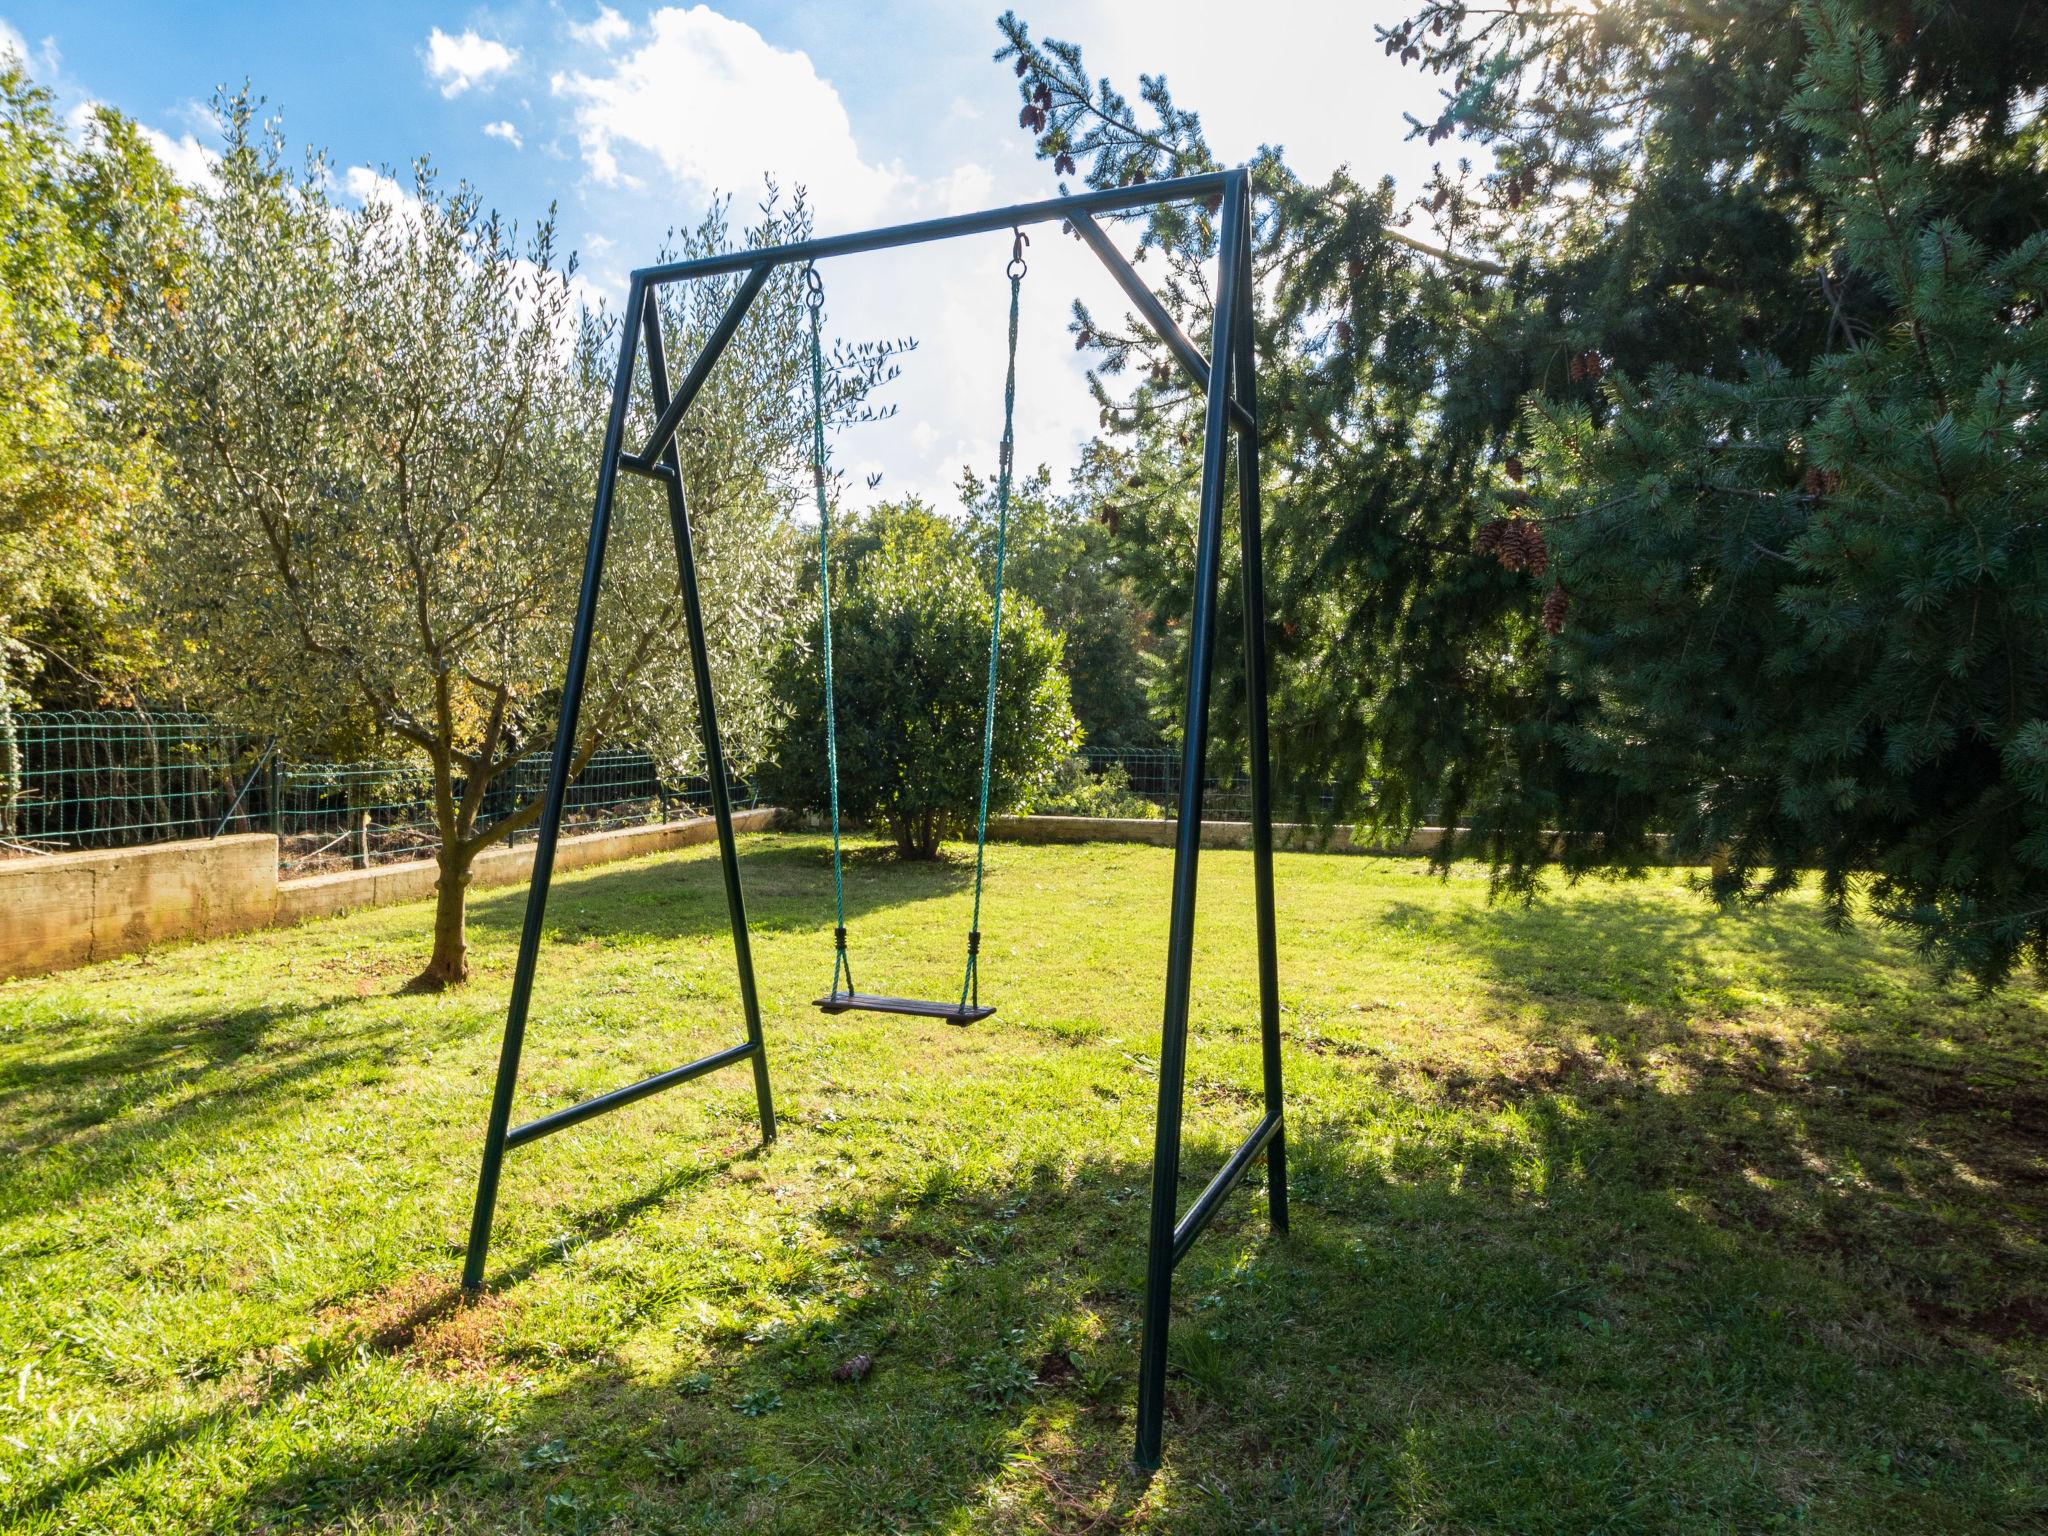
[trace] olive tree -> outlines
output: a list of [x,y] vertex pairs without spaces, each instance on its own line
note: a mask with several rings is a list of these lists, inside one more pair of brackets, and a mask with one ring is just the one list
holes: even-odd
[[[524,243],[464,186],[444,193],[423,161],[409,190],[377,178],[357,205],[338,200],[319,156],[291,169],[276,123],[257,125],[246,96],[222,103],[224,150],[216,182],[199,196],[190,292],[156,327],[151,359],[172,467],[167,510],[150,536],[150,586],[188,687],[214,708],[299,746],[365,756],[399,745],[422,761],[430,783],[440,871],[432,953],[415,985],[436,988],[466,979],[465,897],[475,856],[536,822],[537,798],[493,816],[489,787],[549,745],[599,453],[617,321],[583,311],[547,220]],[[681,439],[724,735],[736,770],[756,758],[776,707],[761,679],[784,642],[794,580],[785,544],[789,505],[803,484],[809,410],[794,275],[758,300]],[[645,744],[670,776],[701,768],[675,560],[664,509],[642,486],[618,493],[596,648],[572,768],[607,741]],[[710,287],[674,299],[666,314],[672,354],[686,366],[722,297]],[[829,406],[848,414],[889,370],[883,348],[842,354]],[[783,208],[771,192],[751,239],[794,239],[809,227],[801,199]],[[728,238],[722,203],[679,244],[692,253]]]

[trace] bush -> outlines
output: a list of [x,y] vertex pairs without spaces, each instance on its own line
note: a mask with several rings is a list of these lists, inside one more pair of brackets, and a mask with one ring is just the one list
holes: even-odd
[[[929,859],[948,832],[971,831],[978,795],[992,596],[957,547],[932,537],[888,541],[842,579],[835,573],[833,637],[842,815],[886,826],[902,858]],[[1009,811],[1047,784],[1078,738],[1059,641],[1033,603],[1006,594],[990,789],[990,813]],[[786,653],[777,675],[777,691],[789,708],[766,785],[784,806],[821,811],[829,805],[821,655],[815,643]]]
[[1087,758],[1076,753],[1063,760],[1045,788],[1033,794],[1026,808],[1030,813],[1108,818],[1162,818],[1165,813],[1163,807],[1131,790],[1128,772],[1121,763],[1113,763],[1100,773],[1091,773]]

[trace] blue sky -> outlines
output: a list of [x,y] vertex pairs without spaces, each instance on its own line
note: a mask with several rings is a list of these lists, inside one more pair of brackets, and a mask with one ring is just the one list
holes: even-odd
[[[1032,157],[1008,71],[992,64],[997,3],[927,0],[666,6],[535,0],[496,5],[35,3],[0,0],[0,48],[14,44],[69,111],[104,100],[144,123],[185,174],[199,174],[211,132],[203,106],[217,84],[250,81],[283,115],[292,140],[326,147],[342,176],[404,166],[420,152],[524,224],[556,202],[564,244],[578,251],[593,292],[622,295],[624,272],[651,259],[667,226],[694,222],[715,189],[751,196],[764,172],[807,185],[823,232],[1051,195],[1053,175]],[[1299,172],[1317,177],[1340,165],[1418,185],[1433,153],[1406,139],[1402,111],[1432,112],[1435,83],[1384,58],[1371,27],[1406,13],[1397,0],[1232,0],[1061,0],[1017,6],[1036,32],[1082,42],[1091,69],[1135,95],[1138,72],[1165,73],[1182,105],[1200,109],[1213,146],[1228,161],[1280,143]],[[946,504],[962,463],[990,468],[1000,422],[1005,236],[848,260],[826,271],[834,326],[848,337],[914,335],[921,345],[893,390],[897,419],[844,434],[833,449],[855,488],[879,472],[879,496],[919,492]],[[1114,288],[1076,241],[1040,240],[1026,285],[1018,426],[1019,460],[1066,470],[1095,420],[1065,325],[1073,297],[1121,314]]]

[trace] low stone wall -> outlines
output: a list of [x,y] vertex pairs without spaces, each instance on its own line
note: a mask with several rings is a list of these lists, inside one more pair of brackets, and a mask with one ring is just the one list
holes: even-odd
[[[435,892],[439,871],[432,860],[417,860],[364,870],[352,870],[278,882],[275,922],[289,924],[360,908],[430,898]],[[565,838],[558,846],[555,868],[558,872],[711,842],[716,838],[715,821],[708,816],[664,824],[615,829]],[[526,883],[532,874],[534,843],[485,850],[472,864],[471,889]],[[743,833],[772,828],[778,813],[773,807],[734,812],[735,831]]]
[[[1039,844],[1098,842],[1115,842],[1170,846],[1176,841],[1178,821],[1170,818],[1101,818],[1036,814],[1032,816],[991,816],[988,835],[994,839]],[[1444,828],[1419,827],[1402,843],[1393,846],[1355,842],[1348,827],[1335,828],[1325,840],[1315,828],[1289,823],[1275,824],[1275,847],[1300,851],[1425,857],[1442,843]],[[1201,843],[1204,848],[1250,848],[1252,831],[1250,822],[1211,821],[1203,823]]]
[[[439,871],[430,859],[279,881],[277,839],[270,834],[240,834],[216,839],[169,842],[138,848],[0,860],[0,979],[45,973],[141,950],[171,939],[215,937],[367,907],[424,899],[434,894]],[[717,835],[711,817],[569,837],[558,845],[556,869],[567,870],[709,842]],[[524,883],[531,875],[534,844],[488,849],[472,865],[472,888]],[[778,813],[773,807],[734,813],[735,830],[750,832],[773,827]]]
[[171,938],[220,936],[270,923],[276,904],[277,838],[268,834],[243,834],[205,840],[171,842],[130,849],[88,851],[0,861],[0,977],[12,977],[71,967],[142,949]]

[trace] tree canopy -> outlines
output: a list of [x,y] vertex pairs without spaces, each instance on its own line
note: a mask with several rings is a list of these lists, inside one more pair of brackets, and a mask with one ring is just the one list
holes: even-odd
[[143,313],[178,304],[185,255],[178,188],[130,122],[105,107],[92,110],[76,143],[62,130],[48,93],[29,81],[17,58],[0,54],[0,710],[20,700],[46,671],[46,688],[67,701],[119,690],[104,674],[130,672],[146,658],[115,616],[121,605],[120,561],[127,527],[157,491],[159,464],[148,430],[135,327]]
[[[440,909],[425,984],[464,979],[463,896],[475,854],[535,822],[537,797],[494,816],[489,787],[550,742],[599,453],[617,323],[582,311],[546,220],[523,242],[464,186],[445,191],[423,161],[408,187],[389,181],[356,208],[335,204],[320,160],[292,169],[280,131],[244,95],[223,103],[224,150],[213,186],[199,194],[189,303],[162,315],[149,341],[152,377],[167,405],[160,434],[173,466],[165,513],[150,530],[146,583],[177,652],[175,674],[197,700],[301,749],[354,758],[401,746],[427,764],[440,843]],[[682,450],[729,757],[744,772],[762,751],[774,705],[765,681],[794,611],[785,519],[802,469],[810,404],[795,346],[798,300],[794,273],[759,300],[703,398]],[[701,766],[671,531],[662,506],[639,486],[620,488],[575,767],[605,741],[640,741],[675,779]],[[688,359],[721,308],[720,293],[679,295],[664,314],[676,355]],[[830,409],[854,412],[887,358],[869,350],[837,372]],[[800,239],[809,214],[769,203],[750,240]],[[679,241],[688,254],[724,245],[730,234],[722,203]]]
[[[2044,697],[2030,619],[2048,599],[2037,536],[2042,132],[2034,105],[2048,77],[2048,45],[2015,5],[1927,8],[1874,0],[1649,0],[1622,8],[1443,2],[1379,31],[1386,51],[1444,79],[1443,112],[1416,132],[1472,148],[1407,200],[1348,171],[1305,185],[1269,150],[1254,162],[1260,352],[1278,770],[1304,814],[1329,790],[1337,814],[1395,829],[1429,817],[1473,829],[1440,856],[1483,850],[1508,888],[1530,891],[1559,844],[1569,870],[1639,868],[1660,833],[1717,864],[1713,890],[1726,901],[1769,896],[1815,865],[1839,913],[1862,888],[1882,916],[1912,926],[1937,960],[1993,982],[2048,952],[2048,841],[2040,834]],[[1195,464],[1194,406],[1143,329],[1075,311],[1077,341],[1094,348],[1106,430],[1085,456],[1084,476],[1162,622],[1184,606]],[[1198,118],[1148,76],[1135,103],[1086,72],[1078,45],[1038,38],[1007,14],[998,58],[1015,66],[1024,127],[1060,173],[1102,187],[1215,167]],[[1215,235],[1205,208],[1154,212],[1140,234],[1169,308],[1202,334]],[[1227,689],[1217,751],[1234,749]]]

